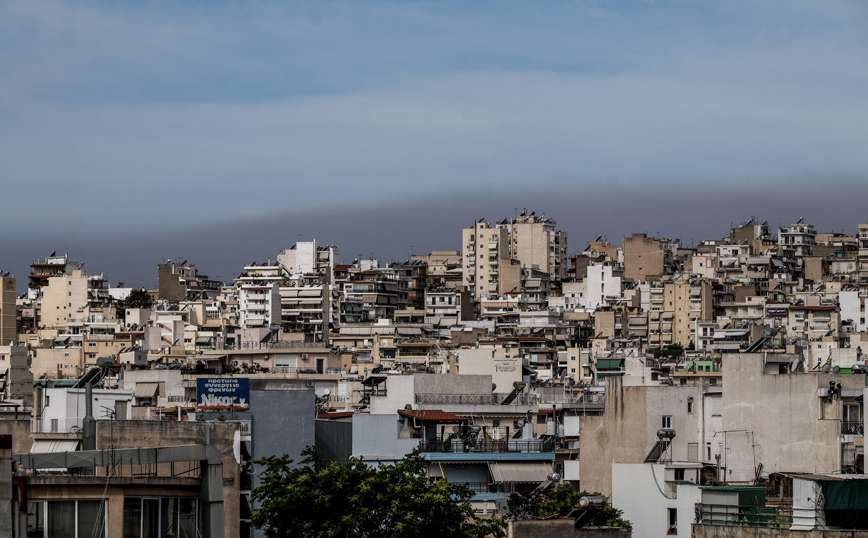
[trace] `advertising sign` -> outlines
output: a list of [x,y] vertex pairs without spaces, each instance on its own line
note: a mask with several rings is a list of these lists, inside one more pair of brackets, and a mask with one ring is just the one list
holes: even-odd
[[226,410],[230,409],[243,410],[249,409],[249,378],[197,378],[197,408],[201,410]]

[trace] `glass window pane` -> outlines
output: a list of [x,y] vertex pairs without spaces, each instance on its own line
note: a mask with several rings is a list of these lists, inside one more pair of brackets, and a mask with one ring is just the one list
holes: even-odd
[[53,501],[48,503],[48,516],[47,535],[53,538],[75,538],[75,501]]
[[173,537],[177,536],[177,499],[173,498],[163,498],[161,501],[161,536],[169,536]]
[[104,505],[103,501],[78,501],[78,536],[81,538],[105,538],[105,516]]
[[197,538],[197,499],[193,498],[181,498],[179,501],[179,511],[180,521],[178,538]]
[[42,501],[28,501],[27,506],[27,536],[43,538],[45,537],[44,527],[45,503]]
[[123,538],[140,538],[141,518],[141,498],[125,498],[123,512]]
[[159,512],[160,508],[159,503],[159,499],[143,499],[142,506],[142,538],[159,538]]

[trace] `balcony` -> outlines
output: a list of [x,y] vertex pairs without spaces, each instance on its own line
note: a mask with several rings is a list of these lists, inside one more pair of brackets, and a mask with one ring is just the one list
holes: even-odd
[[793,510],[791,505],[777,506],[740,506],[697,503],[695,511],[699,525],[765,527],[787,529],[792,525]]
[[841,433],[844,434],[860,435],[864,435],[864,425],[862,421],[842,421],[841,426]]
[[[437,394],[417,393],[415,398],[416,404],[455,405],[502,405],[508,395],[504,394]],[[535,405],[538,401],[538,396],[535,394],[517,394],[510,403],[513,405]]]
[[455,438],[451,436],[444,437],[427,440],[421,440],[419,444],[419,451],[425,453],[506,453],[510,452],[521,453],[554,452],[554,443],[536,439],[503,439],[495,440],[480,438],[467,439]]

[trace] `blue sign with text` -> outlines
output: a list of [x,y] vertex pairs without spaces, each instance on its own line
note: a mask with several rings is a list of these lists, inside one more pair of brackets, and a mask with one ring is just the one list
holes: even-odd
[[206,410],[249,409],[249,378],[197,378],[197,408]]

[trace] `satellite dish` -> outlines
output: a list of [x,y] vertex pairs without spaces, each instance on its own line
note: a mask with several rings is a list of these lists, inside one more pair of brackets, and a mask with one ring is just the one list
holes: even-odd
[[331,392],[331,390],[329,389],[325,389],[323,392],[323,396],[326,397],[330,396]]

